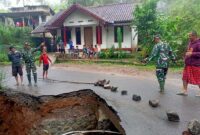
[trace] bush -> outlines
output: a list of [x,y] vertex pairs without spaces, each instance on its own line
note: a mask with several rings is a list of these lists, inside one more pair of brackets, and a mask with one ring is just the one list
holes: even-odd
[[24,42],[26,41],[32,43],[31,36],[30,37],[31,29],[27,27],[21,28],[22,27],[7,26],[3,25],[5,24],[0,24],[0,36],[1,34],[0,39],[0,62],[6,62],[8,61],[7,54],[9,46],[12,45],[16,47],[18,49],[16,50],[21,50],[23,47]]
[[98,57],[102,59],[115,59],[130,58],[131,56],[131,54],[126,52],[127,51],[118,50],[120,51],[115,50],[114,46],[113,45],[110,49],[102,51],[99,53]]
[[3,52],[0,52],[0,62],[8,62],[9,61],[8,58],[7,54]]

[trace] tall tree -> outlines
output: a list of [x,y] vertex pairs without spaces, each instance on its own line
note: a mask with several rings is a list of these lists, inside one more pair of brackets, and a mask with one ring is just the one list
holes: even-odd
[[156,31],[157,23],[156,25],[157,19],[157,13],[156,8],[157,10],[157,4],[158,0],[147,0],[141,5],[136,7],[136,8],[133,14],[134,18],[133,23],[133,25],[137,26],[137,28],[139,39],[139,44],[144,45],[150,45],[152,42],[152,35],[156,33]]

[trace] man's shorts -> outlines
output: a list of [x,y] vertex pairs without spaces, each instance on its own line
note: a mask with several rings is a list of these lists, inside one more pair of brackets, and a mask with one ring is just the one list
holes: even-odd
[[18,73],[20,76],[23,76],[22,66],[12,66],[12,75],[16,77]]
[[47,71],[49,68],[49,64],[43,64],[43,71]]

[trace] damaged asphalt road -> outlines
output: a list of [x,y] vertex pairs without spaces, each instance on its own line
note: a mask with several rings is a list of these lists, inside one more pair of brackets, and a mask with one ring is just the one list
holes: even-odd
[[[200,98],[195,97],[195,89],[199,88],[195,86],[190,86],[189,97],[177,96],[176,93],[180,91],[181,85],[181,76],[167,79],[165,95],[158,92],[158,85],[155,76],[144,77],[132,76],[134,77],[126,76],[122,76],[111,74],[92,73],[79,71],[70,71],[62,69],[56,68],[51,68],[49,74],[49,78],[58,80],[88,82],[94,82],[100,79],[105,79],[110,80],[110,85],[118,87],[118,92],[114,93],[108,90],[88,84],[82,84],[60,83],[52,83],[51,81],[38,79],[38,87],[18,86],[20,87],[14,86],[15,82],[14,78],[10,74],[10,67],[6,71],[7,73],[6,86],[23,92],[28,93],[35,95],[55,95],[63,93],[70,92],[82,89],[90,89],[94,90],[97,94],[106,100],[108,104],[112,106],[118,113],[121,119],[121,125],[125,130],[127,135],[180,135],[186,128],[189,121],[193,119],[200,119],[200,103]],[[167,121],[166,110],[172,110],[178,113],[180,117],[180,122],[175,123]],[[148,103],[150,99],[158,99],[160,104],[158,108],[154,108],[150,107]],[[131,99],[133,94],[141,95],[142,100],[139,102],[135,102]],[[120,92],[127,89],[127,95],[122,96]],[[38,72],[39,78],[42,74],[40,68]],[[27,84],[26,76],[24,76],[25,84]]]

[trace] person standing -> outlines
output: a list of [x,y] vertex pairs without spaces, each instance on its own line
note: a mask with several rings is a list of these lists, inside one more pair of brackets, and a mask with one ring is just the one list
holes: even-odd
[[[25,63],[27,75],[28,83],[29,81],[29,86],[31,86],[32,85],[31,80],[31,70],[32,72],[35,84],[36,87],[37,85],[37,75],[35,61],[35,52],[41,49],[42,45],[42,44],[37,48],[31,48],[30,44],[27,42],[25,42],[24,47],[24,49],[22,53],[22,57]],[[44,48],[43,50],[45,50]]]
[[[190,42],[189,40],[188,48],[185,55],[185,68],[184,66],[182,81],[183,79],[183,88],[181,92],[182,93],[177,93],[177,95],[183,95],[187,96],[188,94],[188,84],[198,85],[200,89],[200,40],[196,31],[193,31],[188,34],[189,38]],[[198,90],[198,94],[195,96],[200,96],[200,90]]]
[[52,63],[52,62],[47,53],[44,49],[40,57],[39,66],[40,66],[43,61],[43,79],[46,78],[47,79],[48,72],[49,66],[49,62]]
[[159,35],[155,35],[157,36],[154,36],[154,41],[156,44],[154,46],[150,56],[144,60],[146,61],[144,62],[148,62],[147,63],[151,61],[155,58],[157,62],[156,65],[156,75],[159,85],[161,94],[162,92],[163,94],[164,90],[165,83],[167,72],[168,72],[169,62],[171,59],[174,63],[175,61],[175,56],[170,46],[166,43],[162,42]]
[[59,46],[59,51],[61,54],[65,54],[65,48],[64,43],[61,39],[58,44]]
[[74,51],[74,48],[73,41],[70,39],[68,43],[69,45],[69,51],[70,55],[73,55]]
[[99,51],[97,45],[95,45],[94,52],[94,56],[97,60]]
[[8,58],[12,63],[12,74],[15,78],[17,87],[19,84],[18,74],[20,76],[21,84],[22,86],[23,84],[23,77],[22,62],[22,57],[21,53],[16,50],[12,45],[9,49]]
[[83,53],[82,54],[82,58],[87,58],[88,56],[88,51],[86,45],[83,45],[83,50],[82,48]]

